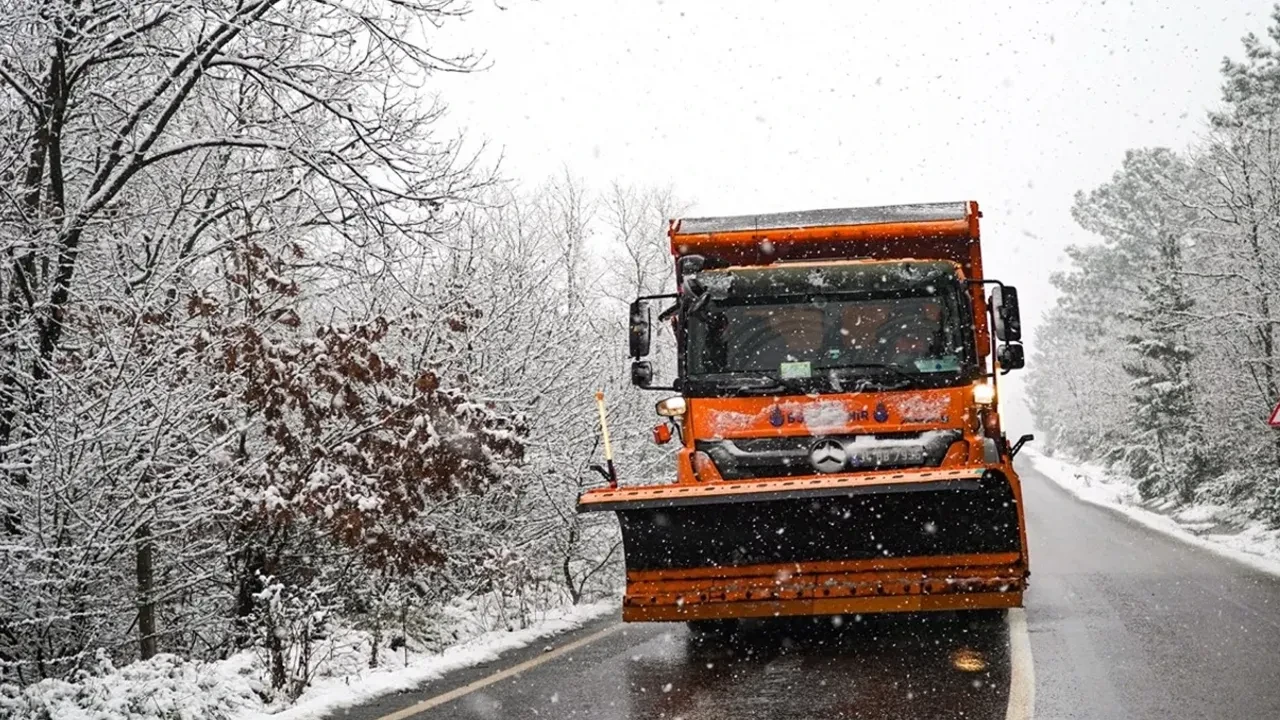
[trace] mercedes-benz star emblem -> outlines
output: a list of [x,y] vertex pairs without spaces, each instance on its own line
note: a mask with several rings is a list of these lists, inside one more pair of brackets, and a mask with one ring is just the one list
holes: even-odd
[[848,458],[848,454],[842,445],[834,440],[824,440],[815,444],[810,451],[810,461],[815,469],[823,473],[835,473],[845,469]]

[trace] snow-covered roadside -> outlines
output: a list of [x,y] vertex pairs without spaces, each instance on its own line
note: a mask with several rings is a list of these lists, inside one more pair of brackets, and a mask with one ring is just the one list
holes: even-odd
[[616,600],[574,606],[550,612],[545,619],[522,630],[488,632],[470,641],[451,647],[440,653],[416,658],[410,653],[408,666],[403,663],[401,654],[392,652],[394,659],[388,658],[388,666],[376,669],[367,668],[367,653],[356,656],[365,667],[353,666],[349,674],[331,676],[312,683],[292,707],[278,713],[252,713],[241,715],[239,720],[309,720],[321,717],[337,709],[354,706],[392,692],[411,689],[425,682],[443,677],[447,673],[497,659],[500,653],[524,647],[540,640],[578,628],[593,620],[618,611]]
[[68,720],[312,720],[392,692],[409,689],[453,671],[494,660],[501,654],[580,627],[619,610],[616,599],[548,611],[541,620],[522,629],[490,631],[436,653],[408,653],[407,664],[403,650],[382,650],[379,668],[369,669],[369,634],[349,631],[324,643],[325,656],[316,669],[314,680],[296,702],[283,709],[265,704],[261,657],[250,650],[215,663],[184,661],[170,654],[115,669],[103,658],[99,670],[76,681],[47,680],[25,688],[0,687],[0,717],[17,719]]
[[[1176,508],[1170,506],[1143,504],[1134,483],[1094,464],[1072,462],[1045,456],[1031,449],[1024,451],[1036,469],[1072,494],[1084,501],[1121,512],[1138,522],[1157,531],[1241,562],[1259,570],[1280,576],[1280,530],[1270,529],[1262,522],[1245,518],[1239,510],[1219,505],[1196,503]],[[1226,525],[1228,532],[1220,531]]]

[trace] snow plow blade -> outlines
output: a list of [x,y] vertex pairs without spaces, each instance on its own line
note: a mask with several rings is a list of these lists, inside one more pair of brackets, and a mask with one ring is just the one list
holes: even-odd
[[624,620],[674,620],[1012,607],[1021,605],[1026,573],[1022,534],[1013,486],[1000,466],[946,470],[914,471],[594,490],[579,498],[578,511],[617,511],[622,530],[627,578],[623,612]]

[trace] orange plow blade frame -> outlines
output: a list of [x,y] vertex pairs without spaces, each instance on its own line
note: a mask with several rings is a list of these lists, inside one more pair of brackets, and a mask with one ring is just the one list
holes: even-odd
[[867,562],[839,563],[839,568],[816,562],[723,569],[740,571],[728,577],[661,578],[648,571],[628,571],[627,593],[622,606],[625,621],[681,621],[707,619],[801,615],[863,614],[944,610],[993,609],[1021,606],[1026,577],[1017,552],[986,555],[907,558],[902,562]]
[[[681,621],[706,619],[1008,608],[1021,606],[1027,573],[1021,512],[1004,520],[1018,525],[1005,531],[1017,537],[999,546],[974,547],[975,552],[966,552],[964,539],[952,543],[950,552],[826,559],[803,558],[793,562],[693,562],[663,567],[634,567],[631,547],[627,547],[627,587],[623,605],[624,621]],[[770,518],[765,507],[779,507],[779,526],[794,521],[792,508],[815,506],[826,499],[839,503],[874,502],[932,497],[955,503],[978,497],[986,489],[1004,487],[1015,507],[1021,494],[999,465],[952,469],[828,475],[756,481],[629,487],[588,491],[579,500],[578,511],[617,511],[626,531],[625,515],[699,512],[704,519],[717,510],[706,505],[724,505],[726,511],[758,513],[755,517]],[[669,546],[677,555],[688,542],[672,542]],[[902,517],[903,525],[917,523],[922,516]],[[708,535],[720,535],[729,527],[709,528]],[[848,524],[852,533],[859,526],[857,514]]]

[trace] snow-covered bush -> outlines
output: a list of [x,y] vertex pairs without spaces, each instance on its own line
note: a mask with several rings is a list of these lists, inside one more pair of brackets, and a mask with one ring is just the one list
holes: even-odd
[[66,679],[47,679],[23,688],[13,685],[0,685],[0,716],[36,720],[74,717],[143,720],[225,720],[262,706],[257,699],[265,690],[247,655],[236,659],[242,662],[207,663],[191,662],[172,654],[160,654],[152,658],[116,669],[105,656],[99,656],[93,666]]

